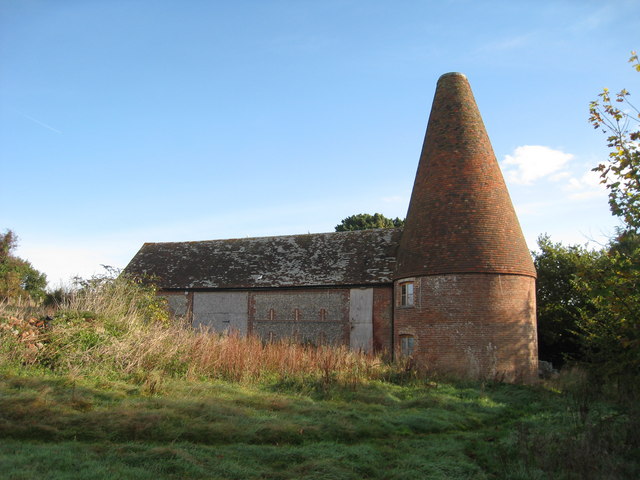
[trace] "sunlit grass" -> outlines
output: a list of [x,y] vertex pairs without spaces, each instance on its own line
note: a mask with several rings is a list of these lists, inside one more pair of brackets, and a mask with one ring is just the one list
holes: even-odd
[[[529,387],[488,382],[456,382],[420,374],[400,364],[339,347],[300,345],[198,331],[169,320],[153,289],[122,279],[94,281],[51,312],[32,307],[0,305],[0,478],[17,479],[127,478],[140,479],[426,479],[634,479],[640,477],[639,414],[632,401],[622,405],[592,395],[587,377],[580,371],[567,372],[549,384]],[[46,313],[54,318],[45,328],[40,322]]]
[[[16,472],[58,472],[61,478],[87,478],[82,476],[109,463],[109,472],[134,478],[151,478],[158,475],[177,478],[353,478],[423,478],[427,474],[440,478],[486,478],[480,468],[464,454],[468,438],[502,420],[505,407],[482,405],[485,395],[492,396],[497,392],[477,393],[447,385],[439,387],[423,383],[404,385],[375,382],[354,389],[338,385],[309,396],[291,386],[286,391],[276,391],[275,384],[243,385],[221,381],[167,380],[162,394],[148,395],[135,385],[84,378],[16,375],[5,371],[0,382],[0,435],[4,440],[0,451],[1,465]],[[142,470],[127,461],[130,456],[148,467]],[[496,390],[519,388],[511,386],[495,386]],[[72,448],[79,456],[69,455]]]

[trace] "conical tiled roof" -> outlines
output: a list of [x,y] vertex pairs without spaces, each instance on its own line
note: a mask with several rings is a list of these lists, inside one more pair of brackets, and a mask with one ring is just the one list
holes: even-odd
[[447,73],[439,79],[429,120],[404,229],[399,245],[396,278],[451,273],[502,273],[535,276],[535,269],[500,170],[466,76],[459,73]]

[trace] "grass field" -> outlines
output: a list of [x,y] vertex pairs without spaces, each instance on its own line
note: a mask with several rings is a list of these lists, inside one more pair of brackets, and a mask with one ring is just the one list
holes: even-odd
[[[19,305],[0,305],[0,479],[341,479],[640,479],[640,414],[637,400],[592,383],[581,371],[565,372],[552,382],[529,387],[497,383],[451,381],[408,369],[406,365],[336,347],[301,345],[195,331],[168,318],[154,291],[120,278],[95,280],[50,313]],[[43,320],[46,312],[53,320]]]
[[403,385],[374,381],[355,386],[314,384],[294,380],[250,385],[210,380],[164,380],[151,395],[146,386],[119,381],[101,381],[29,371],[20,373],[5,370],[0,378],[0,478],[103,479],[121,478],[142,479],[174,478],[249,479],[447,479],[637,478],[640,467],[637,453],[629,439],[628,415],[604,403],[594,403],[583,419],[574,397],[544,389],[501,384],[458,384],[415,381]]

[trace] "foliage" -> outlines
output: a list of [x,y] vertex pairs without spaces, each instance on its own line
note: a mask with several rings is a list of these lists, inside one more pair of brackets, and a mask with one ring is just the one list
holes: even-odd
[[[640,395],[640,143],[640,112],[629,100],[630,93],[624,88],[613,98],[606,88],[590,106],[590,121],[594,128],[601,129],[607,134],[607,144],[611,149],[608,162],[599,164],[594,170],[600,172],[602,181],[609,191],[609,202],[612,213],[624,220],[624,226],[611,241],[606,254],[600,256],[591,267],[582,269],[578,276],[579,286],[590,298],[596,311],[583,311],[580,323],[583,344],[588,358],[593,364],[593,372],[601,378],[616,382],[619,387],[630,388]],[[630,61],[640,73],[640,61],[633,51]]]
[[537,294],[539,349],[541,359],[552,361],[557,367],[567,360],[584,362],[597,380],[594,385],[614,384],[619,388],[640,393],[640,236],[632,231],[621,231],[606,247],[599,250],[588,250],[579,246],[565,246],[560,243],[553,243],[546,235],[538,238],[539,251],[533,253],[538,276]]
[[630,231],[621,233],[610,245],[606,254],[600,255],[590,267],[581,269],[578,278],[578,288],[590,297],[594,309],[583,310],[579,325],[587,359],[592,362],[595,372],[600,378],[616,382],[620,388],[634,388],[640,394],[640,305],[640,235]]
[[[600,172],[601,182],[605,184],[609,191],[609,204],[613,214],[623,219],[627,228],[638,233],[640,228],[640,130],[640,111],[629,100],[630,92],[624,89],[613,96],[606,87],[599,95],[599,99],[591,102],[589,120],[595,129],[600,129],[607,134],[607,146],[611,148],[608,162],[602,162],[592,170]],[[640,64],[637,53],[633,52],[629,62],[633,64],[636,71],[640,72]]]
[[404,226],[404,220],[400,219],[401,218],[390,219],[379,213],[372,215],[364,213],[350,216],[345,218],[335,228],[336,232],[372,229],[385,228],[396,228]]
[[[589,251],[581,247],[553,244],[547,236],[539,239],[540,252],[534,254],[538,275],[538,304],[540,351],[542,358],[557,362],[560,357],[587,362],[590,372],[595,378],[593,385],[601,388],[610,383],[634,396],[640,394],[640,231],[640,131],[637,127],[640,120],[640,112],[629,101],[630,94],[625,88],[613,97],[606,88],[590,106],[590,123],[607,134],[607,144],[611,149],[608,161],[601,163],[595,168],[609,192],[609,203],[613,214],[620,217],[624,224],[605,248],[598,251]],[[640,73],[640,64],[637,56],[633,51],[630,61]]]
[[105,374],[122,376],[153,385],[158,377],[190,378],[203,377],[251,383],[268,378],[276,378],[285,382],[301,382],[313,389],[321,389],[334,382],[349,384],[365,379],[396,378],[402,366],[388,366],[379,356],[350,351],[347,347],[301,345],[285,340],[269,343],[253,336],[223,335],[215,332],[191,329],[176,321],[169,321],[166,301],[152,285],[134,280],[111,269],[107,274],[77,281],[78,288],[57,310],[39,338],[33,338],[31,323],[12,318],[15,314],[3,316],[0,309],[0,341],[13,335],[25,340],[23,347],[0,352],[0,362],[45,366],[57,372],[74,372],[85,375]]
[[157,286],[145,279],[134,278],[122,273],[118,269],[104,265],[105,273],[100,275],[95,275],[88,279],[77,278],[73,279],[77,289],[67,296],[66,303],[62,304],[61,312],[69,311],[73,312],[88,311],[115,321],[125,321],[132,319],[143,324],[156,322],[165,323],[169,322],[169,315],[166,306],[166,298],[158,296]]
[[533,252],[534,262],[538,274],[537,287],[537,303],[539,355],[542,360],[550,361],[557,367],[562,366],[566,360],[582,360],[583,356],[579,330],[581,318],[588,312],[593,313],[595,309],[590,296],[583,286],[576,283],[578,274],[589,269],[604,252],[594,251],[578,246],[566,246],[561,243],[553,243],[547,235],[538,237],[539,250]]
[[60,305],[52,320],[42,328],[34,321],[30,331],[41,328],[39,337],[27,336],[6,305],[0,305],[0,469],[7,478],[275,478],[399,479],[404,478],[474,479],[505,478],[602,478],[604,472],[616,478],[636,478],[640,472],[637,411],[591,396],[593,389],[554,384],[547,389],[489,383],[449,383],[399,374],[404,364],[386,364],[378,357],[350,351],[346,348],[316,347],[284,342],[266,343],[254,337],[245,338],[192,329],[167,321],[163,303],[153,288],[113,272],[78,283],[79,288]]
[[17,245],[17,236],[10,230],[6,230],[4,234],[0,234],[0,300],[20,300],[28,298],[39,301],[45,298],[46,294],[45,290],[47,282],[45,274],[38,271],[27,261],[13,255],[12,251]]

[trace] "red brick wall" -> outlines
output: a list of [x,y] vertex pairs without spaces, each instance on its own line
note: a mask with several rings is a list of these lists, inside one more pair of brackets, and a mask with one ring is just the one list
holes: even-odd
[[[496,379],[510,381],[531,381],[537,376],[537,343],[535,301],[535,281],[533,277],[516,275],[469,273],[415,277],[415,305],[411,307],[402,307],[396,304],[394,311],[395,322],[394,335],[396,356],[400,356],[400,335],[406,334],[415,336],[414,359],[421,367],[439,372],[474,378]],[[396,300],[399,304],[399,282],[396,282]]]
[[[349,316],[349,300],[350,290],[345,288],[331,288],[321,289],[302,288],[298,289],[284,289],[257,291],[250,291],[248,299],[248,315],[249,331],[254,334],[264,336],[266,331],[271,331],[278,338],[290,337],[293,332],[298,332],[299,340],[321,343],[321,333],[328,343],[343,345],[349,345],[350,339]],[[268,316],[268,309],[274,309],[274,319],[270,320]],[[294,313],[295,308],[299,311],[299,319],[295,320]],[[325,318],[321,318],[320,313],[321,309],[325,310]]]
[[386,287],[375,287],[373,290],[373,351],[382,353],[386,352],[390,354],[392,350],[392,335],[393,297],[393,289],[391,285]]

